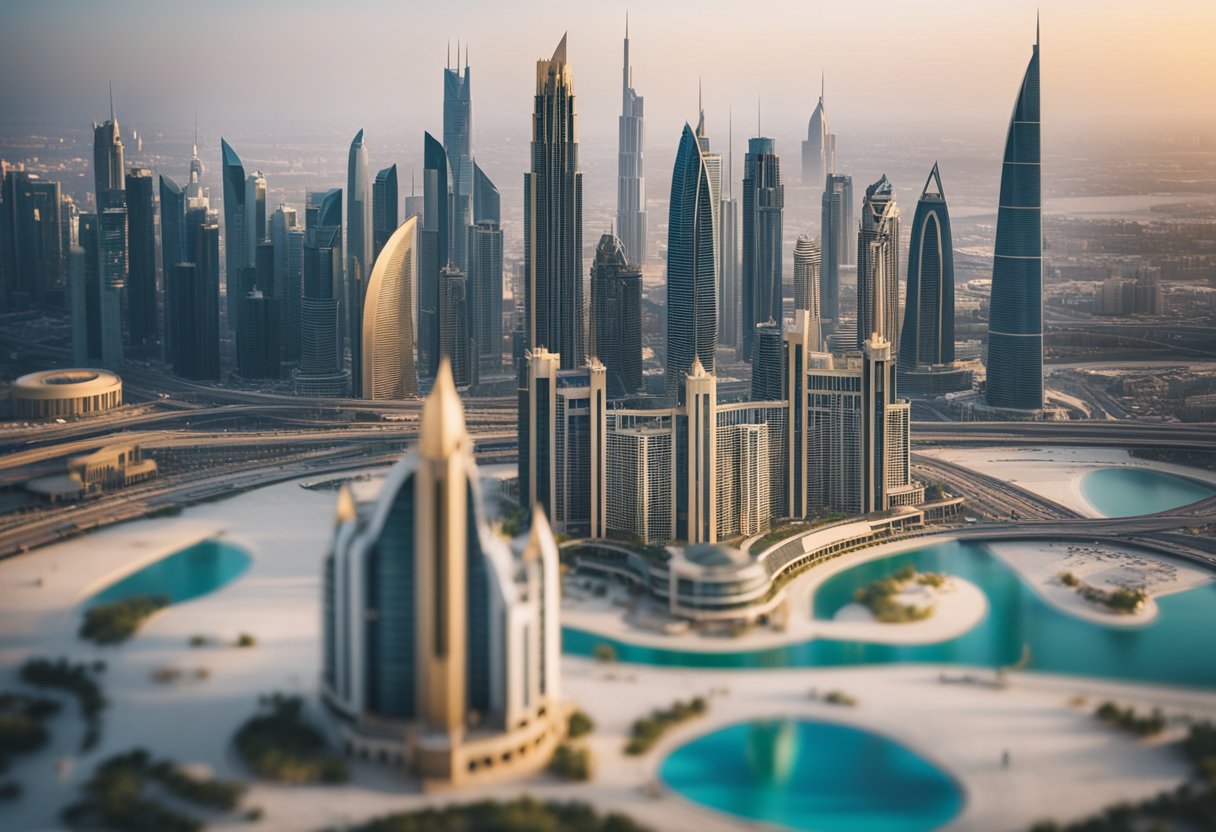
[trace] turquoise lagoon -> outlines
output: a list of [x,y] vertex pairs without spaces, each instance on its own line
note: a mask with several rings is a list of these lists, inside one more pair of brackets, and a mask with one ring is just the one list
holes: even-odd
[[232,582],[248,569],[252,559],[245,550],[224,540],[207,539],[172,553],[105,587],[90,598],[90,603],[108,603],[136,596],[163,595],[172,603],[182,603],[212,592]]
[[1084,476],[1081,481],[1082,496],[1102,515],[1109,517],[1124,517],[1156,513],[1184,506],[1216,495],[1216,487],[1200,481],[1149,469],[1124,467],[1098,469]]

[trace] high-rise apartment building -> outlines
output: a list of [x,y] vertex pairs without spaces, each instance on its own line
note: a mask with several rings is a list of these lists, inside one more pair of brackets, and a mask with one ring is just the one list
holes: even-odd
[[382,249],[401,223],[399,218],[400,200],[398,193],[398,182],[397,165],[393,164],[377,173],[372,186],[372,254],[369,262],[373,264]]
[[153,172],[145,168],[133,167],[126,174],[126,184],[128,219],[128,246],[127,315],[129,342],[133,348],[149,350],[155,347],[159,339],[154,177]]
[[353,140],[348,153],[346,204],[346,233],[345,298],[352,384],[352,389],[357,395],[362,389],[361,375],[363,363],[361,358],[362,338],[363,304],[367,280],[372,268],[373,245],[372,194],[367,149],[363,139],[364,131],[360,129]]
[[438,368],[441,336],[439,314],[440,292],[440,272],[449,262],[450,244],[449,240],[451,211],[448,158],[442,144],[427,132],[424,137],[424,207],[419,245],[419,296],[418,300],[419,350],[421,372],[429,377],[433,377]]
[[[871,334],[877,332],[893,348],[899,344],[898,314],[899,234],[900,213],[891,184],[885,175],[868,188],[863,203],[857,246],[857,349],[861,350]],[[881,296],[884,304],[881,317],[875,317],[875,302]]]
[[647,220],[644,169],[644,100],[633,87],[632,67],[630,61],[630,42],[627,22],[624,43],[624,55],[622,75],[622,110],[619,119],[616,228],[629,263],[641,267],[645,262],[647,254]]
[[279,333],[281,361],[289,365],[299,360],[300,354],[301,310],[303,283],[305,228],[300,224],[296,209],[281,203],[270,216],[269,227],[270,239],[274,248],[274,282],[280,318],[279,323]]
[[821,268],[821,244],[819,239],[813,239],[806,235],[800,235],[795,244],[793,256],[794,288],[794,310],[807,310],[810,314],[810,319],[815,329],[813,337],[815,349],[819,349],[821,313],[820,276]]
[[350,375],[342,365],[340,301],[343,262],[342,249],[342,190],[335,188],[325,192],[309,193],[306,208],[306,234],[303,249],[303,288],[301,304],[301,340],[299,364],[293,376],[297,393],[304,396],[321,397],[342,397],[348,394]]
[[231,146],[221,137],[221,171],[223,186],[224,235],[225,256],[224,261],[225,316],[228,329],[232,330],[236,328],[238,316],[237,304],[240,296],[241,269],[247,264],[246,253],[246,179],[243,163]]
[[530,167],[524,181],[524,240],[525,328],[529,349],[544,347],[560,356],[563,369],[582,367],[587,357],[586,316],[582,248],[583,187],[578,162],[578,141],[572,68],[567,59],[567,42],[565,34],[550,59],[537,61]]
[[839,304],[840,292],[840,266],[854,263],[855,245],[855,232],[853,220],[853,190],[851,177],[833,173],[826,176],[825,187],[821,202],[821,314],[824,322],[839,323],[842,311]]
[[439,297],[438,317],[440,337],[440,356],[449,360],[454,381],[458,387],[465,388],[476,383],[478,367],[473,349],[473,338],[469,328],[469,310],[470,302],[467,275],[452,263],[440,270],[438,291]]
[[771,320],[755,327],[754,342],[754,353],[752,363],[752,376],[751,399],[755,401],[779,401],[782,397],[783,361],[783,328],[781,323]]
[[468,272],[468,227],[473,224],[473,208],[475,181],[471,140],[473,117],[471,91],[471,77],[466,48],[463,74],[460,65],[460,49],[458,43],[456,67],[446,66],[444,72],[443,120],[443,144],[451,172],[451,207],[452,225],[449,235],[449,250],[441,254],[444,266],[450,260],[459,270]]
[[642,383],[641,302],[641,269],[630,263],[622,241],[613,234],[603,234],[599,241],[591,269],[591,322],[592,340],[591,353],[604,364],[606,372],[606,389],[609,397],[622,397],[637,393]]
[[1042,237],[1039,43],[1037,38],[1013,109],[1004,153],[997,221],[990,309],[986,393],[987,404],[991,407],[1033,411],[1044,407],[1042,300]]
[[500,203],[498,189],[480,167],[474,162],[474,224],[468,230],[469,287],[472,300],[472,330],[480,370],[496,375],[502,368],[503,342],[503,233],[501,226]]

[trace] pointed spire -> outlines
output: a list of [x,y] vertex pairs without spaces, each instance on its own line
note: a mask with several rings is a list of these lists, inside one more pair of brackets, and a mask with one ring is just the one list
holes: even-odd
[[533,507],[527,543],[524,548],[522,558],[526,563],[540,560],[542,553],[542,547],[547,540],[552,540],[552,532],[542,505],[539,501]]
[[728,171],[727,182],[728,200],[733,198],[733,107],[728,110]]
[[625,35],[625,39],[628,40],[629,36],[629,13],[626,9],[626,20]]
[[110,116],[111,123],[115,123],[115,112],[112,79],[109,79],[109,94]]
[[197,159],[198,153],[198,125],[197,108],[194,117],[194,138],[192,155]]
[[820,101],[824,100],[825,92],[825,72],[821,69],[821,90]]
[[[928,178],[922,191],[922,197],[934,195],[944,199],[944,190],[941,182],[938,164],[939,162],[935,161]],[[930,187],[936,181],[936,192],[931,192]]]
[[447,44],[447,56],[445,65],[448,70],[452,69],[451,68],[451,49],[450,38]]
[[757,137],[760,137],[762,135],[761,126],[761,109],[760,104],[761,100],[759,94],[757,94]]
[[564,32],[562,37],[551,58],[551,63],[562,65],[566,64],[567,60],[567,38],[568,32]]
[[1036,48],[1040,45],[1040,11],[1036,8],[1036,40],[1035,44]]
[[349,481],[345,481],[341,485],[335,510],[335,516],[334,521],[336,527],[346,522],[355,520],[357,516],[357,509]]
[[456,390],[452,374],[450,360],[445,356],[441,361],[433,386],[423,405],[419,434],[419,448],[423,457],[434,460],[446,459],[466,442],[467,437],[462,403]]
[[465,45],[465,65],[464,63],[465,73],[466,77],[467,77],[469,66],[469,48],[467,42]]
[[460,39],[458,37],[457,46],[457,63],[456,67],[458,73],[460,66],[461,44]]

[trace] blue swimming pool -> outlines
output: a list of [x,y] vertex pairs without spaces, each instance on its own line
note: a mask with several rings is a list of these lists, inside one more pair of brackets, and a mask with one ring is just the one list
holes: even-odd
[[962,789],[949,775],[903,746],[879,735],[841,724],[802,720],[745,722],[714,731],[678,748],[663,761],[658,775],[668,787],[696,803],[743,818],[810,832],[922,832],[940,827],[960,813],[964,800]]
[[851,600],[854,590],[909,563],[921,570],[957,575],[977,585],[988,596],[989,612],[972,630],[954,639],[927,645],[896,645],[818,639],[779,648],[708,653],[637,646],[565,627],[562,640],[567,653],[590,656],[600,642],[614,645],[619,661],[658,665],[715,668],[769,668],[856,665],[907,662],[950,663],[993,668],[1018,662],[1024,645],[1030,649],[1030,670],[1149,682],[1216,688],[1216,662],[1212,661],[1211,633],[1216,631],[1216,582],[1158,599],[1159,614],[1153,621],[1138,627],[1107,626],[1072,616],[1046,603],[1020,576],[978,543],[948,542],[856,565],[828,579],[817,590],[814,600],[815,615],[828,619]]
[[1089,473],[1081,481],[1082,496],[1102,515],[1110,517],[1121,517],[1155,513],[1183,506],[1216,495],[1216,488],[1200,481],[1148,469],[1124,467],[1100,469]]
[[184,548],[150,564],[102,589],[89,599],[90,604],[116,601],[140,595],[165,595],[171,603],[182,603],[212,592],[232,582],[248,569],[252,559],[244,549],[224,541],[208,539]]

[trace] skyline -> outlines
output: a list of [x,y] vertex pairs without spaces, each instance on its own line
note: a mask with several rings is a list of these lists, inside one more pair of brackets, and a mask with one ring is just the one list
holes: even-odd
[[[868,29],[845,10],[771,2],[765,11],[806,21],[813,31],[841,33],[806,48],[804,27],[778,27],[762,36],[720,29],[715,15],[683,16],[687,2],[636,10],[624,4],[562,16],[556,3],[533,2],[554,25],[529,31],[527,40],[504,37],[519,10],[482,7],[463,32],[445,25],[438,10],[390,10],[410,17],[420,35],[404,50],[388,42],[396,28],[383,26],[384,4],[368,3],[344,10],[343,19],[312,27],[324,4],[271,2],[239,8],[242,26],[232,27],[223,2],[214,16],[197,20],[180,38],[213,50],[220,41],[247,62],[220,62],[203,74],[177,56],[178,40],[138,38],[138,32],[160,30],[161,16],[177,14],[174,4],[148,6],[128,1],[98,5],[72,3],[76,26],[62,27],[64,3],[52,14],[37,4],[19,4],[0,38],[0,49],[30,72],[0,81],[0,104],[10,122],[69,119],[79,111],[104,116],[105,80],[92,67],[107,66],[120,117],[130,122],[191,118],[196,109],[204,125],[237,121],[328,120],[380,128],[389,123],[412,130],[435,126],[442,114],[442,89],[419,83],[402,95],[405,80],[440,75],[450,44],[466,46],[480,71],[478,129],[516,135],[528,129],[519,113],[528,96],[531,65],[565,29],[580,63],[582,128],[590,141],[615,136],[619,104],[620,40],[630,11],[635,83],[647,98],[652,136],[674,129],[693,111],[696,80],[702,77],[708,100],[738,112],[742,128],[760,90],[763,130],[781,138],[803,130],[817,99],[820,74],[824,72],[833,122],[845,131],[888,123],[981,127],[1004,110],[997,94],[1035,16],[1036,3],[978,9],[954,0],[914,13],[884,2],[885,26]],[[1216,60],[1202,53],[1203,17],[1216,26],[1216,8],[1190,0],[1176,0],[1150,14],[1128,0],[1084,3],[1042,5],[1044,41],[1052,56],[1053,91],[1044,103],[1045,120],[1063,133],[1090,125],[1196,123],[1193,98],[1216,82]],[[334,28],[367,45],[334,64],[345,68],[304,84],[282,83],[270,94],[249,91],[248,78],[300,75],[319,37],[332,54]],[[940,84],[939,100],[925,109],[913,106],[904,83],[890,84],[889,77]],[[138,7],[142,26],[105,39],[94,37],[124,17],[116,7]],[[288,11],[302,36],[264,39],[264,31],[281,31]],[[710,57],[683,54],[694,43],[730,44]],[[867,61],[864,52],[882,51],[899,70]],[[1137,48],[1117,51],[1107,47],[1135,35]],[[676,41],[664,35],[677,20],[687,36]],[[57,50],[37,50],[35,43],[60,43]],[[394,55],[387,69],[377,55]],[[1177,24],[1185,10],[1192,25]]]

